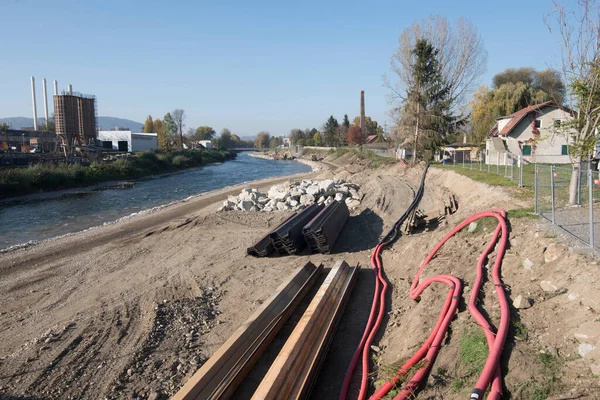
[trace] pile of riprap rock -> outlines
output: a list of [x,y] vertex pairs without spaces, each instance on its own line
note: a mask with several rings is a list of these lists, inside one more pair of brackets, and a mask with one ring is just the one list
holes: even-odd
[[283,184],[272,186],[267,193],[261,193],[257,189],[245,188],[237,197],[230,196],[217,211],[231,211],[235,210],[250,211],[261,211],[268,212],[290,210],[300,210],[314,203],[327,205],[335,201],[345,201],[350,209],[356,209],[360,204],[361,197],[358,185],[338,179],[330,179],[321,181],[305,180],[298,182],[287,182]]

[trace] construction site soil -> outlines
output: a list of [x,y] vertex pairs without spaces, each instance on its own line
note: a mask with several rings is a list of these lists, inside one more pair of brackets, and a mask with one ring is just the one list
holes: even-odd
[[[329,268],[340,258],[363,267],[313,391],[313,399],[336,399],[345,371],[366,323],[371,305],[374,278],[368,263],[373,247],[410,204],[423,172],[422,166],[407,168],[398,164],[369,169],[353,154],[324,159],[324,171],[291,177],[271,179],[229,188],[119,222],[0,254],[0,399],[160,399],[170,397],[292,272],[309,261]],[[535,219],[510,217],[510,245],[501,270],[511,302],[519,295],[533,300],[530,309],[511,309],[513,325],[503,354],[502,367],[505,385],[512,399],[600,398],[600,303],[598,263],[592,256],[572,252]],[[425,192],[419,207],[424,210],[441,210],[450,195],[456,196],[460,208],[439,224],[403,237],[383,254],[384,271],[392,287],[388,299],[388,314],[374,343],[372,389],[377,381],[391,376],[390,371],[419,348],[435,323],[447,291],[435,286],[425,291],[417,303],[409,297],[409,286],[423,258],[452,227],[473,213],[496,207],[515,209],[530,206],[514,189],[491,187],[446,170],[430,168],[425,184]],[[246,248],[287,217],[290,213],[214,212],[228,195],[237,195],[243,187],[267,188],[275,183],[306,178],[315,179],[340,178],[359,184],[364,197],[359,208],[353,212],[331,254],[260,258],[246,257]],[[477,345],[479,328],[462,303],[419,399],[466,399],[475,382],[482,362],[468,352]],[[475,264],[495,226],[483,220],[469,232],[462,232],[449,242],[426,270],[425,275],[449,273],[465,282],[465,298],[475,277]],[[294,315],[234,397],[248,399],[300,315]],[[499,308],[492,284],[485,282],[482,305],[493,322],[499,319]],[[350,398],[355,398],[358,388],[353,384]]]

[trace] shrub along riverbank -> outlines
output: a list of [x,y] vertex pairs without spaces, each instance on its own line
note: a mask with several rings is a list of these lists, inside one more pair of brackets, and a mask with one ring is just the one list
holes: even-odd
[[0,198],[20,195],[43,191],[55,190],[85,186],[113,180],[131,179],[171,172],[218,162],[222,162],[235,158],[237,154],[229,151],[213,150],[202,152],[193,150],[179,152],[158,154],[151,151],[139,152],[136,157],[117,160],[111,163],[93,163],[88,166],[73,164],[46,165],[40,164],[22,168],[0,169]]

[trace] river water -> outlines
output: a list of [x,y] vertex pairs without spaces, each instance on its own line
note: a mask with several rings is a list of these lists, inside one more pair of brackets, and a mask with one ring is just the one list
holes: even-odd
[[146,209],[198,194],[249,181],[311,171],[310,167],[295,161],[274,161],[251,157],[246,153],[239,153],[236,159],[222,164],[206,166],[198,169],[161,177],[139,180],[135,186],[126,189],[88,190],[84,188],[56,193],[52,192],[54,198],[42,201],[33,201],[27,198],[17,200],[0,206],[0,249],[34,240],[40,240],[86,229]]

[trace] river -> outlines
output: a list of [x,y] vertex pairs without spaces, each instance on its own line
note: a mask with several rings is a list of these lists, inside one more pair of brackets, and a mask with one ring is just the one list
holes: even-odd
[[52,192],[53,198],[42,201],[32,201],[26,197],[0,206],[0,249],[30,241],[36,241],[86,229],[146,209],[165,204],[194,195],[250,181],[311,171],[310,167],[295,161],[274,161],[251,157],[248,152],[239,154],[236,159],[220,164],[207,166],[197,169],[155,178],[139,180],[134,187],[123,189],[92,190],[80,189],[61,192]]

